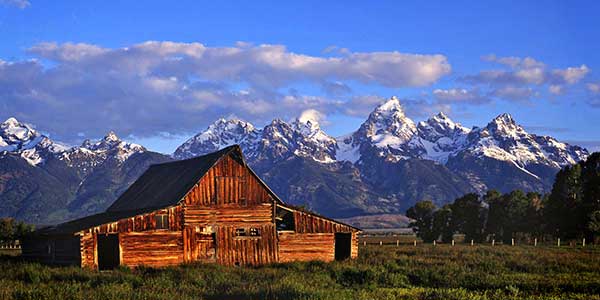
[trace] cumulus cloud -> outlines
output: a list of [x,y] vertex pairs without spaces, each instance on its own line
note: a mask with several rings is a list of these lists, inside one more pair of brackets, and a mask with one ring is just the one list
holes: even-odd
[[40,43],[27,50],[35,59],[24,61],[8,62],[0,61],[0,117],[16,116],[54,133],[68,141],[80,139],[77,133],[82,132],[89,136],[100,136],[111,127],[124,136],[134,134],[140,138],[165,133],[196,132],[218,116],[233,114],[256,123],[267,122],[274,117],[291,118],[300,111],[315,109],[324,115],[334,112],[354,114],[370,102],[361,103],[357,100],[342,101],[322,96],[310,96],[297,91],[281,92],[287,87],[309,84],[329,90],[326,94],[339,96],[351,92],[347,82],[359,82],[363,84],[398,88],[430,85],[451,71],[450,65],[445,56],[410,54],[395,52],[349,52],[343,55],[313,56],[291,52],[283,45],[257,45],[238,43],[230,47],[211,47],[198,43],[183,43],[151,41],[122,48],[109,48],[83,43]]
[[600,94],[600,83],[588,83],[587,86],[588,91],[589,91],[594,94]]
[[545,64],[530,57],[521,58],[517,57],[500,57],[493,54],[482,57],[484,61],[496,63],[508,67],[508,70],[486,70],[482,71],[477,74],[464,76],[462,80],[474,84],[505,85],[542,85],[546,84],[559,85],[571,85],[579,82],[591,71],[585,64],[578,67],[569,67],[565,69],[550,69]]
[[535,96],[538,96],[536,91],[529,87],[505,86],[491,91],[491,95],[503,99],[517,101],[525,101],[530,99]]
[[0,4],[17,7],[17,8],[24,9],[30,6],[32,4],[27,0],[0,0]]
[[474,104],[476,105],[489,103],[491,100],[490,98],[480,94],[479,90],[475,89],[473,90],[454,88],[450,89],[434,89],[433,93],[434,98],[440,103],[451,104]]
[[563,93],[563,87],[560,85],[550,85],[549,88],[548,87],[550,93],[555,95],[559,95]]
[[299,117],[298,118],[299,121],[305,123],[310,121],[311,123],[316,124],[321,124],[326,125],[327,123],[326,119],[326,115],[315,109],[309,109],[304,111],[303,111]]

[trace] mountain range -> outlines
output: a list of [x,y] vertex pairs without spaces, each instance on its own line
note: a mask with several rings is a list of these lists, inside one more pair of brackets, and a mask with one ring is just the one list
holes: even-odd
[[203,155],[233,144],[240,144],[249,163],[274,191],[289,203],[303,206],[331,217],[344,218],[363,215],[401,213],[419,200],[429,199],[440,205],[470,192],[482,193],[489,189],[497,189],[504,192],[516,189],[541,192],[549,191],[558,169],[586,158],[589,154],[584,148],[560,142],[549,136],[530,134],[507,114],[499,115],[483,127],[465,128],[441,112],[418,124],[406,116],[398,98],[392,97],[374,109],[356,132],[340,137],[332,137],[322,130],[318,121],[308,118],[301,118],[288,122],[276,119],[262,128],[237,118],[219,119],[178,147],[171,156],[150,151],[142,146],[122,141],[112,131],[99,141],[85,141],[80,146],[69,147],[48,138],[29,125],[10,118],[0,125],[0,215],[15,217],[29,222],[50,224],[103,211],[151,164]]

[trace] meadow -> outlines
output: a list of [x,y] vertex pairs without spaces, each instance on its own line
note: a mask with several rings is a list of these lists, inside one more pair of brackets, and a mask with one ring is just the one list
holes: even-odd
[[160,269],[142,267],[134,269],[123,268],[107,272],[83,270],[77,267],[51,267],[23,261],[16,257],[4,256],[0,257],[0,299],[222,299],[226,300],[247,299],[573,299],[600,300],[600,247],[577,248],[569,247],[498,246],[438,245],[420,245],[416,247],[409,245],[368,245],[364,247],[361,243],[360,256],[357,260],[331,263],[315,262],[276,264],[258,267],[225,267],[214,265],[192,264]]

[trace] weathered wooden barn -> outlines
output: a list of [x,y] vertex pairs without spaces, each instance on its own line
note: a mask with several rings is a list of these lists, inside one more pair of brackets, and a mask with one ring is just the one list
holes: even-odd
[[74,264],[93,269],[109,269],[121,265],[133,267],[141,265],[158,267],[196,261],[217,263],[225,265],[255,265],[277,262],[316,260],[331,261],[337,259],[355,258],[358,254],[357,228],[287,205],[271,191],[246,163],[240,147],[236,145],[204,156],[175,162],[153,165],[103,213],[87,217],[40,230],[23,242],[23,256],[51,264]]

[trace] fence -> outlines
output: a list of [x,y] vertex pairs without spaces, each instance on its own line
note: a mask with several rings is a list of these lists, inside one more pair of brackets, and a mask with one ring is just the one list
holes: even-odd
[[16,240],[17,241],[0,241],[0,250],[21,250],[21,246],[20,241]]
[[468,245],[472,246],[477,245],[485,245],[498,246],[502,245],[515,246],[544,246],[567,247],[581,247],[592,246],[593,244],[585,239],[564,241],[559,238],[550,239],[546,238],[541,239],[535,238],[523,240],[518,240],[512,239],[509,243],[504,243],[498,240],[493,239],[483,242],[476,242],[473,240],[465,240],[464,236],[460,236],[447,243],[442,243],[438,241],[434,241],[430,243],[425,243],[414,235],[363,235],[359,237],[359,244],[364,246],[369,245],[394,245],[398,246],[403,245],[411,245],[415,246],[420,245],[448,245],[452,246],[459,245]]

